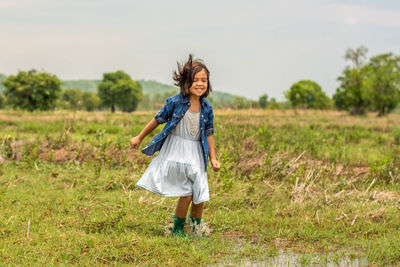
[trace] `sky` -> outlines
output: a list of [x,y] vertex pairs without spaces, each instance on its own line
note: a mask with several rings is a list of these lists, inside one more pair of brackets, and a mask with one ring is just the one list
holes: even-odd
[[186,60],[189,53],[203,60],[211,72],[210,80],[215,90],[256,99],[265,94],[278,100],[284,100],[284,93],[295,81],[310,79],[318,83],[329,96],[333,95],[338,85],[337,78],[348,63],[344,59],[345,50],[363,45],[369,49],[368,56],[391,52],[400,55],[400,1],[396,0],[283,0],[279,1],[269,0],[206,0],[200,1],[178,0],[0,0],[0,72],[8,75],[33,68],[55,74],[61,79],[101,79],[103,73],[122,70],[130,74],[133,79],[155,80],[167,84],[173,84],[172,73],[176,68],[176,63]]

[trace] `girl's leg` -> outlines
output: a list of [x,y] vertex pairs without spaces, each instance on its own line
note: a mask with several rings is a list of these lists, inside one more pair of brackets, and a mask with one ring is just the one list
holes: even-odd
[[202,216],[204,206],[204,202],[198,204],[197,205],[193,203],[192,202],[190,213],[191,218],[201,218]]
[[186,218],[187,211],[190,203],[191,203],[192,199],[192,196],[187,196],[185,197],[180,197],[177,204],[176,211],[175,213],[176,217],[181,218]]
[[204,202],[202,203],[197,204],[197,205],[192,202],[191,206],[190,215],[189,217],[193,226],[193,233],[196,235],[200,234],[198,233],[202,215],[204,206]]
[[179,198],[174,217],[174,226],[172,232],[173,235],[181,236],[185,236],[183,229],[186,219],[186,215],[188,208],[189,205],[192,200],[192,196],[188,196],[184,197]]

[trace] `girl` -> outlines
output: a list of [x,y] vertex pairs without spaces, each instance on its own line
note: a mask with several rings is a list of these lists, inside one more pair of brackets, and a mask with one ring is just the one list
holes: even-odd
[[148,155],[152,155],[157,151],[161,151],[151,162],[143,175],[136,185],[137,186],[163,196],[179,197],[174,218],[173,235],[184,236],[183,228],[188,208],[191,202],[189,220],[193,225],[193,230],[195,234],[200,224],[205,200],[209,201],[209,192],[206,172],[208,156],[214,171],[220,170],[220,164],[215,158],[213,135],[213,112],[210,102],[205,99],[212,90],[209,79],[209,71],[203,62],[198,59],[194,60],[190,54],[188,61],[184,64],[178,64],[178,71],[174,73],[175,85],[180,86],[180,94],[167,99],[166,104],[137,136],[132,138],[130,142],[132,148],[138,148],[144,137],[151,132],[160,124],[167,123],[161,132],[141,151]]

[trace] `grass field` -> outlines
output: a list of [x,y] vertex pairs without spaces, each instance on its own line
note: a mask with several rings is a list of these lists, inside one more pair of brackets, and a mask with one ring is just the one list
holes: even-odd
[[[275,111],[246,110],[244,111],[215,111],[215,136],[217,157],[222,165],[220,172],[215,173],[208,169],[211,200],[205,204],[204,219],[212,230],[211,236],[197,238],[176,238],[165,235],[165,226],[171,222],[177,198],[164,198],[139,189],[134,186],[152,159],[129,147],[129,139],[140,131],[155,113],[148,112],[130,114],[53,112],[31,113],[15,111],[0,111],[0,264],[33,265],[78,265],[111,264],[171,265],[216,264],[229,260],[232,264],[242,259],[258,261],[286,250],[303,254],[302,264],[311,264],[309,254],[327,255],[333,260],[345,255],[352,258],[365,257],[370,264],[400,264],[400,185],[399,161],[400,151],[400,114],[379,118],[374,113],[363,117],[351,117],[344,113],[329,111]],[[143,148],[162,127],[144,139]]]

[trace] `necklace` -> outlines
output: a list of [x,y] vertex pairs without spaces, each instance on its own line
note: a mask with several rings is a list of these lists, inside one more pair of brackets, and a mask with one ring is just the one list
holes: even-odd
[[195,136],[198,133],[199,129],[200,120],[199,119],[199,113],[194,113],[189,111],[185,114],[189,115],[187,117],[188,126],[189,128],[189,132],[191,136]]

